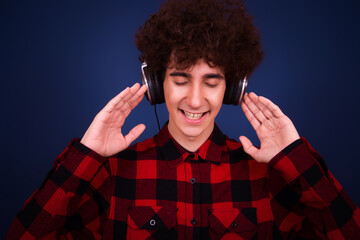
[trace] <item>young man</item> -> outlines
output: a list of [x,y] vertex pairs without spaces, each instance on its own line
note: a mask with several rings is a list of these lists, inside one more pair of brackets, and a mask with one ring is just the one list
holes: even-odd
[[[147,69],[160,90],[154,95],[151,89],[138,84],[126,89],[114,98],[99,112],[81,140],[75,139],[55,161],[54,168],[44,183],[27,202],[10,227],[7,239],[177,239],[357,239],[360,233],[360,212],[328,170],[320,156],[314,151],[306,140],[300,137],[290,119],[284,115],[278,107],[269,100],[252,93],[244,95],[241,107],[259,137],[261,145],[258,149],[244,136],[239,137],[240,142],[227,138],[214,123],[222,104],[239,82],[250,75],[262,57],[258,36],[241,1],[194,0],[176,1],[171,0],[163,4],[159,12],[151,17],[137,33],[136,43],[141,53],[140,59],[147,64]],[[121,130],[126,118],[142,99],[147,90],[152,103],[165,101],[169,114],[169,120],[157,135],[133,146],[128,146],[146,129],[142,123],[135,127],[127,135],[123,135]],[[233,100],[234,104],[241,101],[241,97]]]

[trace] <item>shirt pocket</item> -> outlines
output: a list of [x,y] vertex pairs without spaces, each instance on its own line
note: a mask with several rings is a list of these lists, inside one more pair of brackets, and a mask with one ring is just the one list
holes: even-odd
[[257,239],[256,235],[257,229],[257,225],[256,208],[231,208],[229,209],[214,209],[209,212],[209,231],[210,239],[241,239],[245,240],[250,239]]
[[175,228],[176,224],[176,217],[177,209],[160,207],[142,206],[138,206],[129,208],[127,220],[127,239],[134,239],[138,240],[145,239],[177,239],[177,233]]

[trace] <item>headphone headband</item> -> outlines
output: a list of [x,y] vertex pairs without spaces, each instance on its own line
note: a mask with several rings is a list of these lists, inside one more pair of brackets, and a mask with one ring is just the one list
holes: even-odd
[[147,89],[146,96],[149,101],[151,105],[153,105],[151,95],[150,97],[149,86],[149,82],[146,76],[145,71],[146,66],[147,68],[147,63],[145,62],[143,62],[141,66],[141,71],[142,75],[141,79],[142,85],[146,85]]
[[238,101],[237,104],[238,105],[240,104],[246,92],[248,84],[247,76],[246,75],[242,81],[242,85],[240,80],[240,82],[239,87],[241,87],[241,93]]

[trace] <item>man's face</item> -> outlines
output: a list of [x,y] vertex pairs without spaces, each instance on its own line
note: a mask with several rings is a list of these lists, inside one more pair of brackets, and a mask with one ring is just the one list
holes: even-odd
[[221,107],[226,87],[225,76],[222,70],[218,67],[210,67],[204,60],[199,59],[194,66],[185,70],[179,70],[175,68],[167,68],[165,75],[165,79],[163,83],[165,99],[166,104],[169,114],[169,120],[168,129],[172,136],[180,143],[186,141],[204,141],[208,138],[212,131],[214,126],[214,121]]

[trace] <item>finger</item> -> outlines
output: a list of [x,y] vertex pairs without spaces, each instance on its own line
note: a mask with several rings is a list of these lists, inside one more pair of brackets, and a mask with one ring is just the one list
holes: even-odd
[[115,107],[114,105],[111,109],[109,108],[107,113],[109,114],[107,117],[118,124],[119,124],[120,128],[124,123],[126,119],[131,112],[133,108],[135,108],[142,99],[147,88],[144,84],[140,89],[140,85],[137,83],[132,86],[127,94],[117,100],[119,101]]
[[[275,116],[271,110],[261,101],[259,100],[265,97],[260,96],[258,97],[257,97],[255,103],[257,106],[261,111],[267,119],[274,118]],[[256,96],[258,96],[255,93],[254,93]]]
[[260,96],[259,98],[259,102],[265,106],[271,113],[273,115],[278,118],[284,115],[280,108],[270,100],[264,97]]
[[124,116],[127,117],[130,113],[132,109],[133,109],[141,102],[147,89],[145,85],[142,86],[142,87],[132,94],[130,92],[131,97],[130,98],[126,98],[124,99],[118,104],[117,109],[121,111]]
[[241,143],[243,146],[244,151],[255,159],[255,155],[256,157],[258,150],[259,152],[259,149],[255,147],[252,143],[248,138],[244,136],[240,136],[239,139]]
[[246,117],[250,123],[252,127],[256,130],[261,124],[258,120],[249,109],[247,106],[247,105],[244,101],[241,103],[241,107]]
[[[128,107],[131,105],[131,102],[138,98],[142,98],[144,94],[144,91],[146,91],[146,85],[144,88],[144,84],[140,89],[140,85],[139,84],[135,84],[130,90],[129,94],[125,97],[118,103],[116,107],[118,108],[122,108],[125,105]],[[142,91],[141,92],[141,93],[138,92]],[[129,104],[130,105],[127,105],[126,104]]]
[[108,112],[112,110],[117,104],[120,101],[126,96],[129,94],[130,90],[130,88],[128,87],[126,88],[112,99],[109,101],[103,109],[103,111],[107,111]]
[[126,88],[116,96],[108,102],[108,104],[102,109],[107,112],[111,112],[114,108],[118,106],[119,103],[125,101],[132,96],[131,92],[135,90],[140,87],[138,83],[136,83],[130,88],[128,87]]
[[134,93],[134,95],[130,98],[128,102],[130,106],[132,109],[138,105],[142,100],[145,95],[145,93],[147,89],[146,85],[144,85]]
[[139,83],[135,83],[130,89],[128,94],[126,95],[117,102],[116,101],[115,107],[118,108],[124,104],[130,100],[128,99],[131,99],[139,89],[140,88],[140,84]]
[[134,140],[135,140],[140,136],[145,129],[146,128],[144,124],[140,124],[136,126],[131,130],[130,131],[124,138],[125,138],[125,141],[128,147]]
[[267,119],[261,110],[256,104],[256,103],[258,100],[258,96],[254,93],[249,93],[251,94],[247,94],[247,95],[244,99],[246,104],[248,108],[252,113],[258,120],[261,123],[267,120]]

